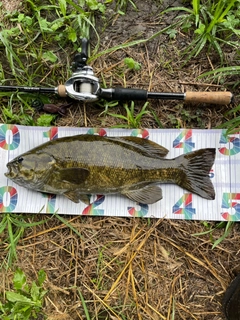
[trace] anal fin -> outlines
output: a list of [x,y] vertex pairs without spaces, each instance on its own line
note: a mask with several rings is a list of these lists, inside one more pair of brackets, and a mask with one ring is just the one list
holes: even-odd
[[162,199],[162,189],[157,185],[147,185],[143,187],[138,189],[124,191],[122,192],[121,193],[130,199],[136,202],[146,204],[152,204]]
[[73,190],[75,191],[69,191],[64,193],[64,197],[65,196],[70,200],[76,203],[79,203],[81,201],[86,204],[89,205],[90,203],[90,199],[88,195],[86,194],[78,193],[80,192]]

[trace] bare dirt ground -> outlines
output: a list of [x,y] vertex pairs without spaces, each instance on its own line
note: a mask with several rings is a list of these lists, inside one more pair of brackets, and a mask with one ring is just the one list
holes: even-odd
[[[134,319],[217,320],[224,320],[221,303],[224,291],[238,270],[240,261],[239,243],[240,239],[238,224],[235,224],[229,236],[216,248],[212,249],[212,241],[223,235],[223,230],[219,229],[210,234],[199,236],[193,235],[207,230],[202,222],[147,219],[107,217],[64,217],[80,233],[81,237],[54,216],[47,217],[44,224],[26,230],[17,247],[18,260],[14,265],[23,269],[29,278],[35,280],[38,269],[44,269],[48,275],[44,285],[48,292],[44,305],[44,311],[50,320],[86,319],[78,290],[82,293],[89,311],[91,319]],[[225,83],[214,84],[198,78],[200,74],[219,66],[218,57],[205,52],[182,68],[180,53],[186,46],[190,38],[179,31],[176,39],[170,40],[168,34],[163,34],[150,42],[100,57],[92,65],[99,79],[103,73],[108,86],[126,85],[130,87],[143,88],[150,91],[171,92],[218,90],[232,89],[234,78],[226,79]],[[176,13],[167,15],[163,20],[159,14],[164,7],[183,4],[176,1],[163,1],[161,7],[157,1],[140,1],[135,1],[138,8],[137,12],[130,4],[124,16],[112,16],[110,11],[108,25],[103,25],[99,18],[97,27],[101,38],[101,50],[130,40],[150,37],[155,32],[171,23]],[[213,128],[227,120],[226,113],[232,106],[185,105],[178,101],[151,101],[149,108],[155,112],[163,127]],[[103,109],[95,104],[84,107],[80,104],[76,104],[70,109],[67,117],[58,117],[57,126],[67,126],[109,127],[118,123],[116,119],[102,114]],[[125,70],[122,60],[126,57],[131,57],[142,65],[141,72]],[[2,292],[11,288],[12,271],[1,272],[2,281],[0,287]],[[147,128],[158,128],[154,115],[144,116],[141,126]],[[0,260],[6,259],[6,246],[3,241],[0,246]],[[112,112],[122,114],[123,108],[120,103]],[[231,51],[226,51],[226,57],[231,64],[232,55]],[[143,104],[136,102],[135,109],[137,113],[141,109]],[[28,220],[42,220],[42,215],[36,215]],[[209,223],[209,227],[214,227],[216,223]],[[239,94],[238,89],[234,89],[234,94]],[[94,45],[94,34],[90,44]],[[4,239],[4,232],[0,237]]]
[[20,5],[20,1],[10,1],[12,0],[8,1],[4,0],[2,2],[2,4],[5,10],[6,9],[8,11],[12,12],[17,9],[18,9]]

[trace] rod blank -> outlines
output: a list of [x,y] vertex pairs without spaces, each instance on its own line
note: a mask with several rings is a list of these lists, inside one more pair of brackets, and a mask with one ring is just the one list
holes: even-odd
[[18,92],[36,93],[46,93],[55,94],[56,92],[56,88],[38,87],[34,87],[16,86],[0,86],[0,91],[5,92],[15,92],[20,91]]

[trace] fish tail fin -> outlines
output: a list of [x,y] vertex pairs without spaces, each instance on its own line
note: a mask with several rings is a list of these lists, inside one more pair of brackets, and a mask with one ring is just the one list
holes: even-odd
[[213,148],[207,148],[205,149],[200,149],[186,154],[179,157],[179,163],[183,173],[182,178],[178,181],[178,185],[185,189],[202,197],[209,200],[215,200],[215,191],[209,176],[209,173],[214,163],[216,150]]

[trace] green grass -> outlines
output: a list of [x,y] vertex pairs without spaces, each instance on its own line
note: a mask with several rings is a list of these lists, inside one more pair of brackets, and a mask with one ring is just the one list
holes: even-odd
[[193,37],[191,42],[183,53],[186,59],[185,63],[193,57],[197,57],[204,48],[207,48],[209,52],[217,51],[222,64],[224,62],[223,45],[231,46],[235,50],[239,49],[240,21],[240,15],[239,0],[201,0],[193,0],[191,3],[192,7],[191,9],[186,7],[175,7],[165,10],[164,13],[172,11],[184,12],[176,18],[178,22],[177,28],[172,28],[168,30],[170,37],[177,37],[177,29],[180,28],[184,32],[193,32]]
[[[240,75],[240,66],[235,65],[237,66],[233,66],[221,67],[216,69],[205,73],[200,76],[199,75],[199,79],[204,77],[214,81],[217,82],[221,79],[225,81],[226,79],[230,77],[230,78],[234,76],[234,80],[233,87],[234,88],[238,87],[240,83],[239,77]],[[239,132],[240,124],[240,104],[237,105],[230,109],[230,111],[226,112],[226,117],[231,118],[231,119],[223,123],[218,127],[221,128],[227,129],[227,134],[232,134],[238,132]]]
[[[223,221],[225,222],[220,222],[216,224],[216,226],[212,228],[210,227],[209,226],[208,222],[203,222],[204,226],[206,227],[207,231],[195,234],[192,235],[196,236],[200,236],[204,235],[209,234],[209,237],[212,244],[212,249],[213,249],[219,245],[226,237],[228,237],[233,228],[234,222],[230,221],[227,222]],[[217,230],[218,229],[224,229],[223,235],[216,239],[215,240],[213,234],[215,230]]]
[[140,111],[141,112],[136,113],[135,110],[135,105],[134,101],[131,101],[130,103],[130,107],[129,108],[129,104],[127,103],[124,104],[124,108],[126,112],[126,115],[119,114],[115,114],[108,112],[107,114],[113,117],[120,119],[125,122],[128,122],[126,123],[122,123],[119,125],[115,125],[112,127],[116,128],[118,127],[125,128],[139,128],[143,127],[141,125],[142,117],[145,115],[149,114],[149,112],[150,111],[146,110],[149,103],[150,102],[146,102]]
[[[237,62],[239,60],[240,44],[239,40],[240,32],[240,9],[238,0],[230,0],[232,1],[222,0],[218,1],[214,0],[193,0],[191,3],[192,8],[184,7],[176,7],[165,10],[164,13],[176,11],[185,13],[177,17],[177,26],[166,31],[170,37],[176,37],[178,33],[178,28],[180,28],[182,32],[192,32],[193,34],[192,40],[183,53],[185,59],[184,64],[186,64],[190,59],[199,55],[204,48],[207,48],[208,53],[212,54],[217,51],[220,59],[221,67],[203,74],[199,77],[207,77],[216,80],[224,81],[229,76],[240,75],[240,68],[238,65],[234,66],[222,66],[226,63],[223,50],[227,46],[231,47],[235,52],[235,58]],[[226,128],[228,133],[233,133],[239,131],[240,123],[240,118],[239,113],[240,109],[240,105],[237,105],[226,114],[226,116],[232,118],[219,126],[219,128]],[[233,88],[237,87],[240,82],[238,79],[233,86]]]
[[[208,78],[217,80],[221,79],[225,81],[226,77],[237,76],[239,76],[240,74],[240,66],[236,66],[238,65],[234,66],[230,66],[217,68],[217,69],[206,72],[203,74],[199,76],[199,78],[208,77]],[[237,87],[240,83],[239,77],[235,83],[234,81],[233,88]]]
[[41,221],[35,222],[27,222],[31,218],[21,214],[3,213],[1,214],[0,229],[0,234],[4,234],[5,236],[1,246],[5,247],[6,253],[5,260],[1,262],[0,267],[1,268],[3,267],[7,269],[11,267],[14,260],[17,260],[17,250],[16,248],[19,241],[23,235],[25,230],[32,227],[45,223],[48,218],[44,217]]
[[80,298],[84,311],[85,315],[87,320],[91,320],[91,317],[90,317],[88,309],[86,303],[82,294],[80,290],[79,289],[78,287],[78,291]]

